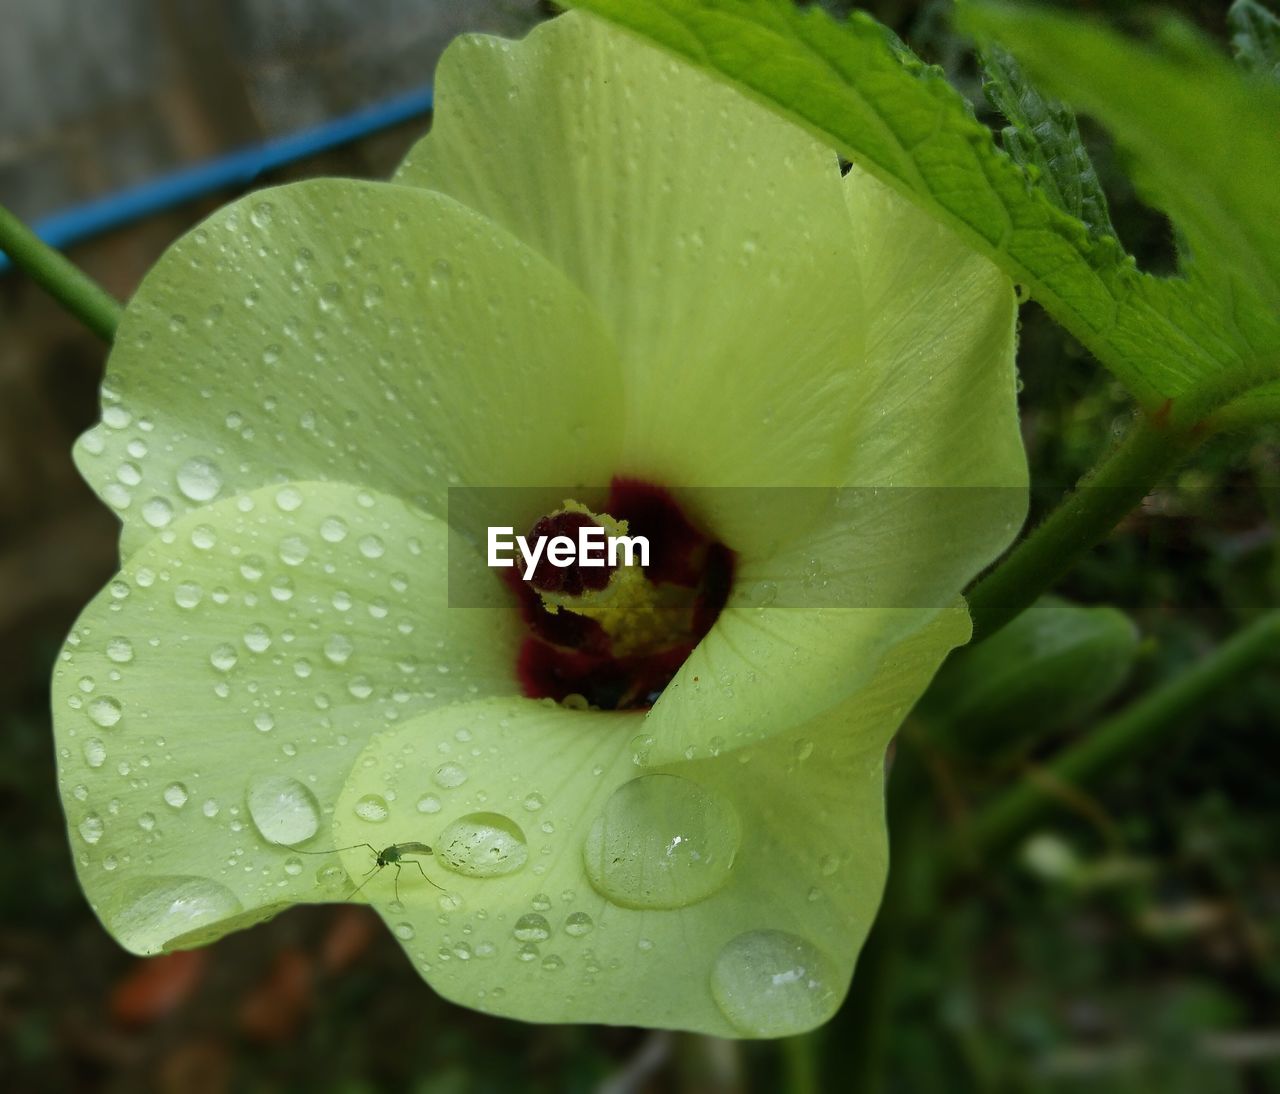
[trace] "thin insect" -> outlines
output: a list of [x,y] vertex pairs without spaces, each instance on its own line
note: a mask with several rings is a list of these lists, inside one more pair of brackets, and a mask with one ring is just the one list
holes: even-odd
[[360,883],[345,899],[350,899],[360,892],[369,881],[388,865],[396,868],[394,883],[396,899],[399,903],[398,882],[403,864],[410,862],[417,866],[425,881],[442,891],[446,891],[427,875],[420,860],[414,856],[433,855],[433,849],[425,843],[411,841],[389,845],[380,851],[368,843],[364,842],[324,851],[315,851],[291,848],[298,853],[328,855],[364,847],[374,855],[375,861]]

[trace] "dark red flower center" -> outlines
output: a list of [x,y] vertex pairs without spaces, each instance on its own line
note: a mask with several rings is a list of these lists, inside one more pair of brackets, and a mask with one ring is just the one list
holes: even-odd
[[[526,696],[583,703],[599,709],[645,709],[651,706],[716,619],[729,598],[734,568],[734,552],[697,529],[666,489],[636,480],[614,479],[602,511],[614,522],[626,522],[626,535],[648,540],[648,565],[634,567],[635,573],[619,574],[617,565],[553,565],[544,554],[527,582],[517,567],[499,571],[517,599],[528,632],[519,651],[517,673]],[[574,540],[581,529],[601,524],[590,513],[565,509],[539,518],[525,538],[564,536]]]

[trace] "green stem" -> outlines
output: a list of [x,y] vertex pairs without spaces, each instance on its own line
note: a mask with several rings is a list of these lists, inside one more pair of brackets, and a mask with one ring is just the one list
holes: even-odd
[[969,591],[968,602],[974,626],[974,642],[990,635],[1019,614],[1053,585],[1077,560],[1102,540],[1143,498],[1159,480],[1192,451],[1201,439],[1202,431],[1177,425],[1169,414],[1140,414],[1119,446],[1103,461],[1051,515]]
[[784,1039],[781,1044],[783,1054],[785,1079],[783,1088],[787,1094],[820,1094],[821,1086],[819,1079],[818,1052],[818,1030]]
[[889,872],[879,911],[858,959],[849,997],[838,1019],[842,1057],[850,1061],[844,1079],[847,1088],[862,1094],[878,1094],[888,1087],[888,1058],[901,964],[911,922],[918,922],[920,909],[933,904],[932,875],[933,858],[927,853],[935,827],[929,780],[918,742],[906,729],[897,736],[897,750],[887,788],[887,808],[890,843]]
[[1161,740],[1168,728],[1208,701],[1217,691],[1270,657],[1280,662],[1280,609],[1272,610],[1233,636],[1198,664],[1159,687],[1098,726],[1087,738],[1066,750],[1043,770],[1043,778],[1024,780],[991,803],[967,826],[963,837],[965,850],[980,855],[1001,849],[1040,820],[1058,802],[1053,786],[1081,787],[1110,770],[1119,770]]
[[0,205],[0,250],[7,254],[15,266],[22,269],[86,326],[108,344],[113,341],[122,310],[121,305],[59,252],[49,246],[8,210]]

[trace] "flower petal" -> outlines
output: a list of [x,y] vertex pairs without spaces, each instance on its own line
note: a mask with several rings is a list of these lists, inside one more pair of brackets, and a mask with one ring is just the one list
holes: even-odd
[[[641,769],[635,763],[639,715],[577,711],[530,700],[493,700],[438,709],[376,737],[354,766],[335,813],[334,841],[386,848],[411,841],[431,845],[435,856],[371,876],[361,894],[382,913],[424,977],[445,997],[471,1007],[534,1022],[586,1021],[687,1029],[730,1036],[775,1036],[798,1032],[824,1022],[839,1005],[880,896],[886,865],[883,790],[885,745],[945,653],[968,631],[963,606],[959,605],[895,650],[851,701],[758,746],[709,758]],[[357,878],[373,865],[367,847],[343,855],[348,871]]]
[[853,232],[844,208],[835,154],[800,130],[700,72],[588,16],[570,13],[543,24],[519,44],[478,35],[457,40],[445,52],[436,75],[437,107],[432,131],[408,156],[396,180],[446,192],[496,220],[557,264],[591,296],[618,344],[626,375],[625,464],[616,470],[670,486],[829,483],[848,439],[844,408],[856,383],[865,326]]
[[[1015,352],[1016,300],[1008,279],[937,224],[855,167],[844,181],[867,293],[867,350],[860,387],[847,406],[850,434],[858,439],[842,467],[840,488],[827,491],[743,491],[748,504],[724,504],[729,513],[752,514],[761,528],[788,529],[789,538],[740,553],[733,600],[653,709],[650,722],[655,757],[672,758],[706,746],[713,735],[739,744],[786,722],[827,708],[859,685],[886,649],[930,619],[1008,546],[1026,516],[1028,474],[1017,419]],[[708,491],[713,503],[734,491]]]
[[[867,334],[864,382],[849,413],[859,442],[851,449],[841,482],[851,487],[1008,488],[1009,510],[1021,521],[1028,475],[1018,424],[1015,364],[1017,304],[1012,284],[992,263],[968,247],[953,233],[855,166],[844,179],[844,193],[854,225],[866,296]],[[964,512],[964,502],[937,517],[940,528]]]
[[338,484],[300,482],[258,490],[187,515],[147,542],[81,616],[65,647],[52,684],[60,782],[81,883],[101,920],[125,947],[140,954],[194,945],[299,901],[340,899],[346,881],[337,861],[290,850],[328,850],[327,819],[353,759],[373,732],[439,704],[486,694],[513,694],[514,625],[509,611],[446,610],[446,524],[393,498]]
[[604,484],[617,463],[616,413],[621,383],[610,342],[583,296],[550,264],[491,222],[445,196],[407,187],[345,180],[316,180],[263,191],[226,207],[170,248],[145,279],[123,318],[104,382],[104,421],[81,439],[75,453],[84,475],[125,520],[125,554],[185,510],[267,483],[299,478],[359,482],[442,513],[447,485],[576,485],[584,467]]

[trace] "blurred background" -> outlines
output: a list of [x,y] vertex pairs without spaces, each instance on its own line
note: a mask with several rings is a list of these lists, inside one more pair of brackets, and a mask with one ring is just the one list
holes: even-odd
[[[783,1043],[740,1043],[628,1029],[523,1026],[451,1007],[423,985],[372,912],[352,907],[302,907],[205,950],[140,961],[121,951],[94,921],[75,883],[54,774],[46,687],[54,657],[77,612],[116,569],[116,521],[77,478],[68,453],[73,438],[95,420],[105,349],[19,274],[0,274],[0,1087],[10,1091],[660,1091],[863,1090],[870,1052],[885,1091],[1099,1091],[1207,1094],[1280,1090],[1280,673],[1253,674],[1182,725],[1136,770],[1120,770],[1025,841],[958,878],[912,882],[915,861],[894,862],[908,883],[892,908],[892,937],[873,939],[877,976],[858,977],[848,1004],[825,1030]],[[193,165],[425,89],[444,43],[466,28],[517,35],[554,9],[528,0],[5,0],[0,45],[0,202],[32,222]],[[1141,635],[1135,666],[1107,710],[1178,674],[1280,596],[1280,437],[1245,446],[1215,447],[1158,492],[1070,577],[1062,592],[1084,603],[1115,603],[1134,619]],[[1074,342],[1028,305],[1020,350],[1025,428],[1041,514],[1103,453],[1127,420],[1128,398]],[[384,178],[430,122],[426,113],[146,215],[71,248],[72,258],[122,300],[172,239],[244,188],[323,174]],[[972,760],[932,755],[920,790],[934,833],[1089,726],[1086,718],[1059,727],[1029,755]],[[1105,137],[1084,119],[1081,124],[1110,196],[1115,227],[1145,268],[1168,273],[1175,253],[1169,224],[1138,200]],[[948,3],[883,0],[865,5],[982,104],[973,55],[948,29]],[[1168,3],[1226,45],[1225,2]],[[1099,0],[1072,5],[1132,23],[1136,4]]]

